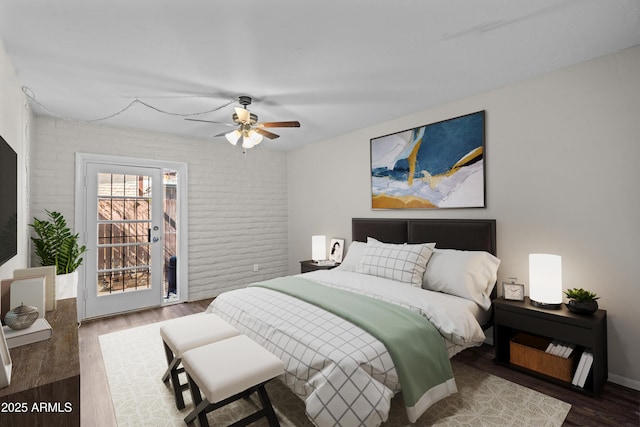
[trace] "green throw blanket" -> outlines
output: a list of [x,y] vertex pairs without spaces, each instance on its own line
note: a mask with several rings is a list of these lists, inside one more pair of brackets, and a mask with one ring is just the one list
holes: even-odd
[[281,292],[315,305],[341,317],[366,331],[383,343],[391,356],[398,374],[406,407],[412,407],[432,388],[453,378],[452,368],[441,336],[434,326],[424,317],[400,306],[373,298],[322,285],[300,277],[289,276],[252,284],[251,286],[258,286]]

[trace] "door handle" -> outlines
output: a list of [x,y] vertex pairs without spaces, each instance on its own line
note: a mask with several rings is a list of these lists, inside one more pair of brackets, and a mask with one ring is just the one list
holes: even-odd
[[152,241],[154,242],[158,242],[160,240],[159,237],[153,237]]

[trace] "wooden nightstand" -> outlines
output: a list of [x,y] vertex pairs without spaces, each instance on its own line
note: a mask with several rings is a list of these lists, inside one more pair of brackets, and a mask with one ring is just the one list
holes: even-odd
[[327,266],[318,265],[315,261],[311,260],[303,260],[305,261],[300,261],[301,267],[301,273],[305,273],[318,270],[329,270],[334,268],[340,265],[340,263],[336,263],[335,265],[331,265]]
[[[502,298],[494,300],[494,331],[495,361],[506,366],[537,376],[571,389],[596,396],[600,394],[608,376],[606,311],[600,309],[593,315],[581,315],[570,312],[564,305],[558,310],[549,310],[531,306],[528,296],[524,301],[509,301]],[[510,363],[510,342],[518,332],[522,332],[552,339],[556,339],[575,344],[575,359],[572,376],[582,352],[585,348],[591,348],[593,352],[593,362],[592,371],[583,388],[572,385],[571,381],[567,382]]]

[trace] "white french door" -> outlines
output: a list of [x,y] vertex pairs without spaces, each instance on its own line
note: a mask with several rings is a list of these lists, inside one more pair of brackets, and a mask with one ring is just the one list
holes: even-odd
[[90,249],[85,258],[85,317],[89,318],[160,305],[162,300],[163,285],[163,169],[153,167],[140,167],[95,163],[86,163],[86,245]]

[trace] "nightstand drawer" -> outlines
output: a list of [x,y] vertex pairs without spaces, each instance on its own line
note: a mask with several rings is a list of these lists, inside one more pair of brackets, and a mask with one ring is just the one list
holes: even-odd
[[340,265],[340,263],[338,263],[331,265],[319,265],[315,262],[311,260],[306,260],[304,261],[300,261],[301,267],[301,273],[305,273],[318,270],[329,270],[334,268]]
[[557,339],[571,342],[581,346],[592,347],[594,338],[593,330],[588,328],[581,328],[574,325],[564,324],[557,321],[548,320],[538,317],[530,315],[511,312],[497,307],[495,311],[495,315],[496,323],[519,330],[543,336],[552,336]]
[[305,273],[318,270],[319,268],[316,266],[309,263],[301,263],[301,273]]

